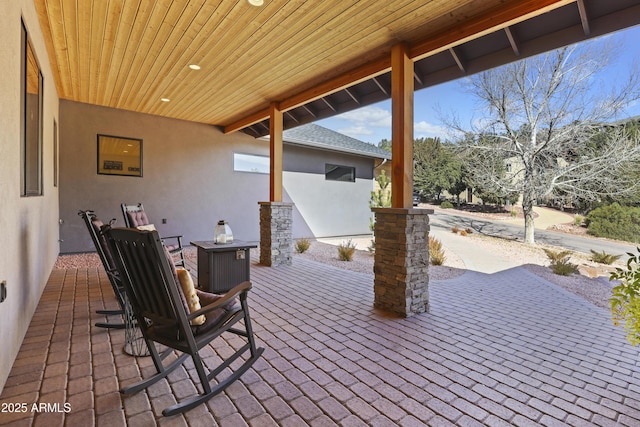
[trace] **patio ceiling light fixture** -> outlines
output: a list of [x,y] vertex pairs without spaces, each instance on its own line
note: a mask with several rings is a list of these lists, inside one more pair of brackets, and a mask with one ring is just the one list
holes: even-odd
[[250,5],[254,6],[258,6],[258,7],[263,5],[264,4],[264,0],[247,0]]
[[201,68],[202,67],[197,64],[190,64],[189,67],[190,69],[195,70],[200,70]]

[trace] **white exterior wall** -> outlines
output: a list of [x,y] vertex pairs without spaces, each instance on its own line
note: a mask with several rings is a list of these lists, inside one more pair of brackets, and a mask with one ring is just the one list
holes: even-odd
[[[0,306],[0,391],[4,389],[6,381],[58,254],[58,189],[53,186],[53,121],[58,122],[58,98],[45,46],[33,0],[6,0],[1,2],[0,21],[0,66],[2,73],[0,80],[0,202],[2,206],[0,217],[0,280],[7,282],[7,298]],[[24,22],[44,79],[43,124],[43,196],[33,197],[20,197],[21,154],[20,119],[21,78],[21,19]]]
[[373,189],[373,180],[357,178],[355,182],[326,181],[323,174],[292,172],[283,172],[283,185],[288,195],[301,215],[312,234],[311,236],[302,235],[301,224],[294,223],[293,233],[295,237],[323,237],[347,235],[370,234],[369,219],[372,215],[369,205],[370,196]]

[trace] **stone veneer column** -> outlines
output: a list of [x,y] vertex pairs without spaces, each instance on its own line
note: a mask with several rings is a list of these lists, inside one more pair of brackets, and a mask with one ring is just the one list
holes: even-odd
[[284,202],[259,202],[260,208],[260,263],[267,266],[291,265],[293,245],[292,238],[292,210],[293,204]]
[[434,210],[419,209],[373,208],[376,222],[374,231],[375,243],[374,272],[374,307],[399,314],[406,317],[416,314],[429,311],[428,273],[429,257],[429,216]]

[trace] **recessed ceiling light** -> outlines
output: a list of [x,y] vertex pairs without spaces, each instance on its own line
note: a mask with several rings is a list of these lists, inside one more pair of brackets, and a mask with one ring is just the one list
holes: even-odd
[[161,101],[164,102],[168,102],[171,100],[168,98],[161,98]]
[[264,4],[264,0],[248,0],[248,3],[253,6],[262,6]]
[[195,64],[190,64],[189,67],[190,69],[195,70],[199,70],[202,68],[199,65]]

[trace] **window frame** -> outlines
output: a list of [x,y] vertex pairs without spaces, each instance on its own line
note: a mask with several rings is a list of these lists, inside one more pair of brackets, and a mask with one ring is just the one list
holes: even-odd
[[[97,134],[96,141],[97,153],[97,174],[101,175],[116,176],[143,177],[143,139],[139,138],[127,137],[103,134]],[[138,162],[131,163],[131,166],[125,163],[125,158],[121,157],[105,158],[102,152],[102,144],[106,144],[110,142],[114,142],[115,139],[118,142],[130,144],[137,144],[138,156]],[[127,157],[132,157],[136,155],[128,155]],[[116,156],[118,154],[111,154]]]
[[[21,20],[21,41],[20,108],[21,114],[20,133],[21,157],[20,196],[25,197],[43,196],[43,130],[44,90],[44,78],[29,36],[24,20]],[[38,88],[36,106],[29,98],[29,75],[31,62],[35,66],[37,75],[37,84]],[[33,115],[28,113],[36,111],[37,115],[35,126],[31,125]]]
[[[270,157],[268,156],[250,153],[234,152],[233,155],[233,171],[236,172],[248,173],[261,174],[270,174]],[[266,165],[259,165],[265,167],[267,168],[261,168],[257,170],[247,169],[242,169],[238,168],[238,163],[237,161],[239,156],[241,156],[258,159],[266,160]]]
[[[351,166],[339,165],[331,163],[325,163],[325,181],[344,182],[356,182],[356,166]],[[341,173],[339,178],[333,178],[329,175],[333,172],[340,169],[349,171],[345,173]],[[345,175],[349,178],[344,179]]]

